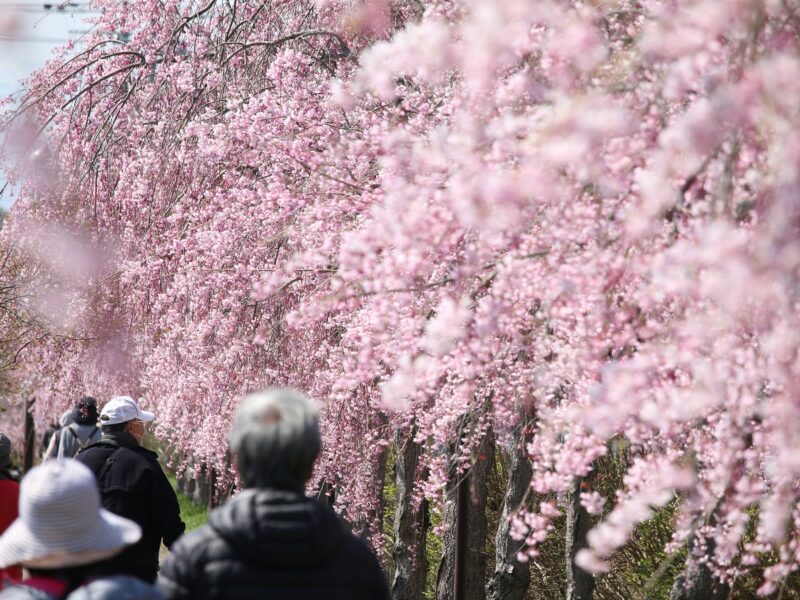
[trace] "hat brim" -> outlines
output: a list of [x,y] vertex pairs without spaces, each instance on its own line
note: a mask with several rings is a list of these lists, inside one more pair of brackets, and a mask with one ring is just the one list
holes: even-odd
[[155,414],[152,412],[139,409],[138,419],[144,422],[152,422],[155,418]]
[[83,531],[73,537],[65,547],[55,547],[37,535],[19,518],[12,524],[0,538],[0,569],[15,565],[33,568],[49,569],[87,565],[100,561],[120,553],[125,547],[138,541],[141,537],[141,528],[133,521],[114,514],[100,508],[98,520],[95,527],[88,531]]

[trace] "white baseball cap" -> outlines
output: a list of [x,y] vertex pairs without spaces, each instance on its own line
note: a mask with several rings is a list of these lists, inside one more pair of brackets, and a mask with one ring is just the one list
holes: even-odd
[[100,426],[124,423],[133,420],[139,420],[145,422],[153,421],[155,417],[154,413],[140,409],[137,403],[132,397],[126,396],[118,396],[112,398],[103,408],[100,414],[99,421]]

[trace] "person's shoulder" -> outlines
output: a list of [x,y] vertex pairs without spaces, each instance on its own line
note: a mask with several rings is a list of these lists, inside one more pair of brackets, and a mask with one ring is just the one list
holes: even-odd
[[158,462],[159,458],[157,453],[142,446],[139,446],[137,450],[141,454],[149,459],[154,462]]
[[187,532],[176,541],[171,553],[183,554],[184,556],[192,558],[198,558],[207,553],[211,547],[220,542],[224,541],[217,531],[207,523],[194,530]]
[[154,586],[130,576],[115,576],[96,579],[76,590],[68,596],[67,600],[163,600],[163,594]]
[[157,455],[154,453],[140,446],[124,446],[101,438],[101,439],[83,449],[77,456],[89,454],[99,455],[105,458],[110,457],[114,452],[119,451],[115,458],[118,462],[136,463],[140,465],[148,465],[152,463],[155,457],[157,463]]
[[[108,451],[103,454],[104,460],[112,457],[114,451],[119,450],[119,453],[113,458],[114,462],[118,464],[121,471],[128,473],[128,476],[134,479],[138,479],[142,477],[152,477],[155,472],[160,470],[157,460],[150,456],[150,452],[140,447],[114,446]],[[103,443],[102,441],[88,448],[97,447],[102,447]]]
[[164,574],[169,577],[171,572],[172,563],[179,563],[192,568],[197,568],[229,555],[230,549],[228,544],[210,525],[206,524],[181,536],[171,548],[164,567]]
[[87,446],[78,452],[75,456],[77,460],[85,462],[88,459],[107,458],[115,449],[117,447],[101,440]]
[[349,531],[346,531],[337,558],[341,567],[368,588],[380,598],[390,598],[386,576],[377,556],[366,542]]
[[156,464],[158,464],[158,454],[155,452],[140,445],[134,446],[121,446],[125,449],[124,455],[128,457],[135,457],[134,460]]
[[378,559],[374,551],[366,542],[349,531],[345,531],[343,536],[338,559],[352,568],[355,568],[370,579],[372,580],[385,578],[384,572]]
[[0,600],[55,600],[55,597],[42,591],[23,584],[15,584],[5,587],[0,593]]
[[130,448],[125,448],[128,452],[125,453],[125,459],[135,463],[136,468],[153,473],[160,477],[159,473],[163,474],[163,469],[159,460],[158,454],[148,449],[141,446]]

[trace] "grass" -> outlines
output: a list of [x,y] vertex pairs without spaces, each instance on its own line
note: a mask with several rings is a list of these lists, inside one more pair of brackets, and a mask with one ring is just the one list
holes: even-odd
[[[196,529],[207,523],[208,517],[207,507],[196,504],[189,499],[188,497],[177,490],[177,482],[175,476],[171,472],[166,471],[167,476],[174,490],[175,490],[179,505],[181,518],[184,522],[186,526],[186,532]],[[159,562],[163,565],[168,555],[168,551],[162,542],[159,555]]]
[[207,523],[208,517],[208,511],[206,506],[199,505],[195,503],[187,496],[178,491],[177,486],[177,481],[175,475],[167,466],[167,462],[165,454],[165,449],[154,435],[152,431],[146,429],[142,445],[146,448],[154,450],[159,456],[160,462],[172,486],[176,493],[180,508],[181,518],[186,525],[187,532],[198,528]]
[[176,478],[171,474],[167,474],[173,488],[176,492],[180,508],[181,517],[186,525],[187,532],[198,528],[207,523],[208,517],[207,507],[196,504],[189,498],[177,490],[177,485]]

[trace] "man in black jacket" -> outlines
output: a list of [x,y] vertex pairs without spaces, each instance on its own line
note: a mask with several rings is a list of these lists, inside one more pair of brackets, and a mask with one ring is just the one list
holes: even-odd
[[126,396],[111,398],[100,413],[102,436],[99,441],[87,447],[75,458],[90,468],[97,478],[103,508],[134,521],[142,528],[142,538],[108,562],[107,574],[128,574],[154,584],[159,568],[159,552],[162,539],[168,548],[184,533],[185,526],[180,517],[180,511],[176,495],[157,460],[157,455],[141,446],[145,423],[154,420],[154,414],[140,409],[135,400]]
[[182,538],[172,550],[163,568],[158,584],[168,600],[256,599],[287,600],[389,600],[389,593],[384,574],[377,559],[364,543],[348,531],[330,507],[304,496],[303,491],[321,446],[317,408],[311,400],[291,390],[272,390],[247,397],[240,406],[230,437],[231,449],[235,452],[241,480],[246,489],[212,512],[208,524]]

